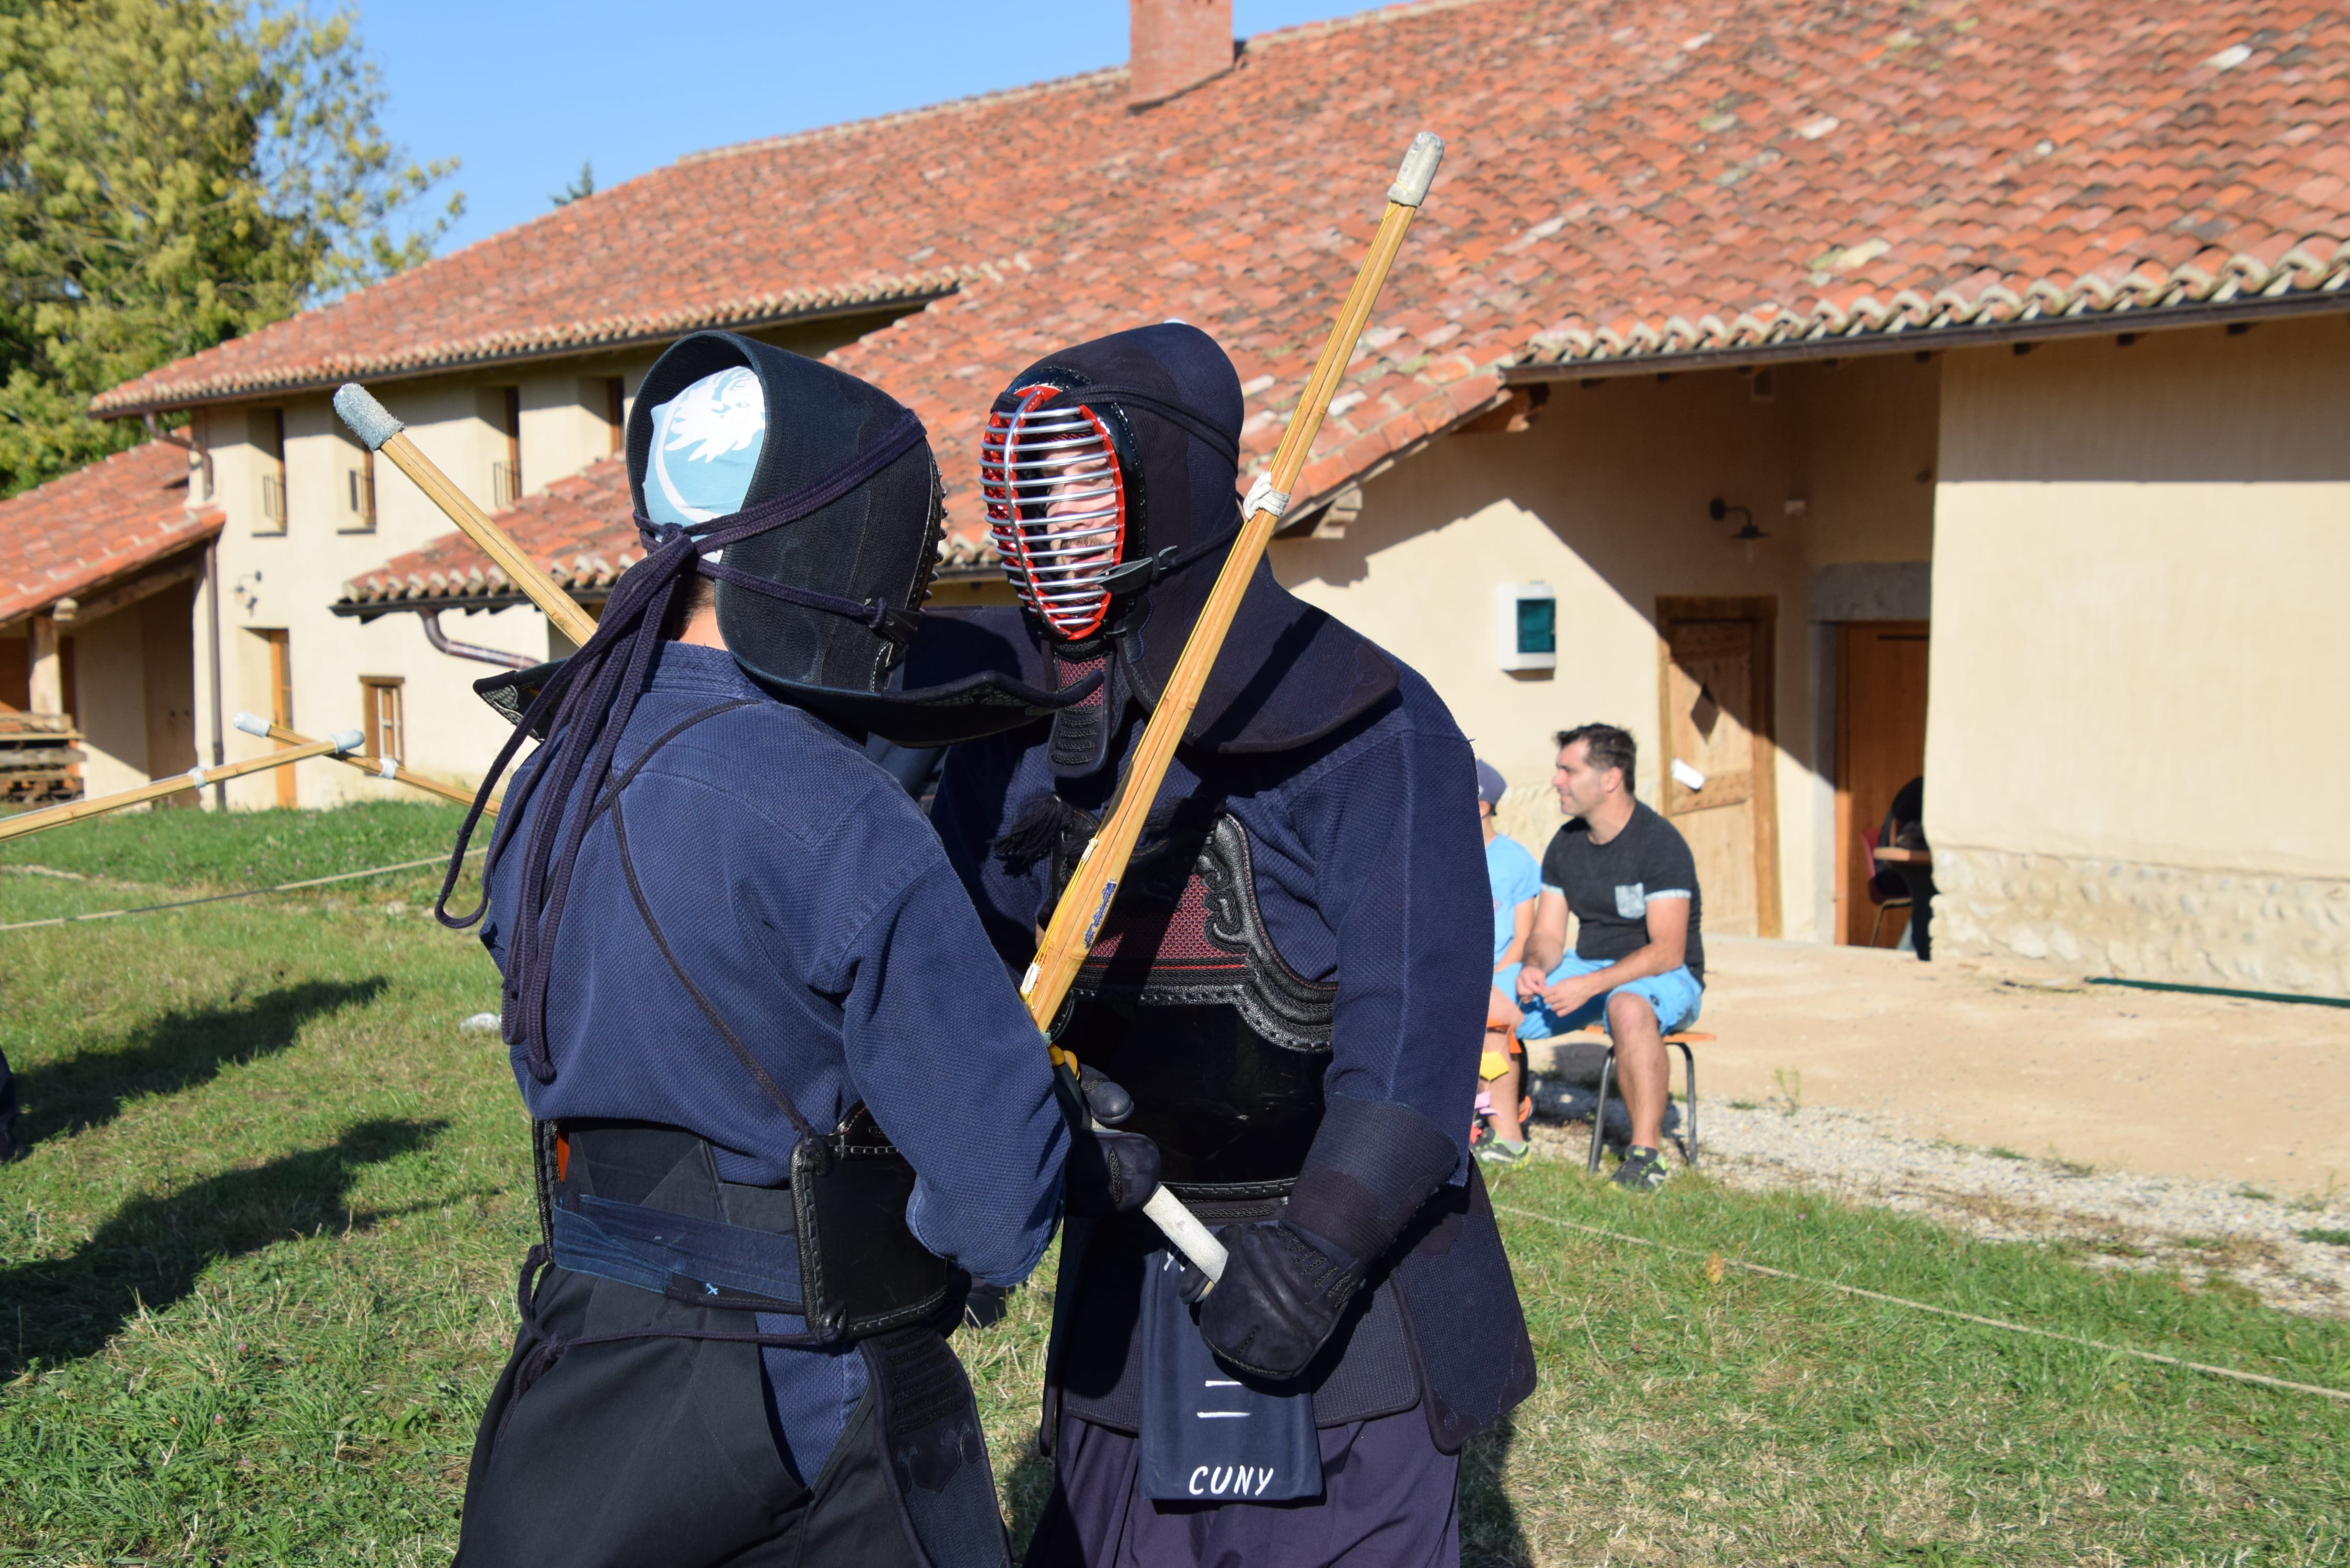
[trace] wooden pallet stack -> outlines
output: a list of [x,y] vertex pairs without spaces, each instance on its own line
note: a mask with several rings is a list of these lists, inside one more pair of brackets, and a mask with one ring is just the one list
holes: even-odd
[[83,792],[81,735],[69,716],[0,711],[0,809],[24,810],[81,798]]

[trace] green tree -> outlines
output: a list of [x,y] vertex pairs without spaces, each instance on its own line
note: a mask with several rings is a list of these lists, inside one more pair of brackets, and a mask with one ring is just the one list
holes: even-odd
[[462,195],[422,231],[395,229],[454,162],[419,167],[389,142],[375,123],[384,93],[347,15],[325,18],[232,0],[0,0],[0,493],[14,493],[141,439],[136,421],[99,422],[87,414],[88,399],[114,384],[286,317],[307,306],[420,261],[462,206]]
[[583,160],[582,168],[577,177],[562,190],[550,195],[550,203],[558,207],[569,204],[594,193],[597,188],[592,170],[592,160]]

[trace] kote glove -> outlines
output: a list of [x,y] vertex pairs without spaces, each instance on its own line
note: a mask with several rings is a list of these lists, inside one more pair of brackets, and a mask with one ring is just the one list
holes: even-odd
[[1157,1189],[1161,1168],[1159,1147],[1146,1136],[1114,1130],[1133,1112],[1132,1098],[1122,1087],[1091,1067],[1080,1066],[1078,1075],[1082,1105],[1071,1106],[1073,1124],[1082,1125],[1088,1120],[1099,1125],[1076,1135],[1065,1168],[1065,1206],[1067,1212],[1094,1219],[1139,1210]]
[[1091,1218],[1102,1218],[1139,1209],[1158,1189],[1161,1158],[1157,1144],[1146,1136],[1107,1128],[1075,1134],[1065,1168],[1065,1202],[1068,1212]]
[[1369,1267],[1385,1254],[1432,1192],[1459,1166],[1461,1147],[1422,1115],[1409,1106],[1332,1095],[1302,1172],[1282,1213],[1263,1221],[1229,1228],[1221,1234],[1231,1256],[1225,1272],[1201,1308],[1200,1326],[1208,1345],[1236,1368],[1281,1380],[1301,1373],[1330,1335]]

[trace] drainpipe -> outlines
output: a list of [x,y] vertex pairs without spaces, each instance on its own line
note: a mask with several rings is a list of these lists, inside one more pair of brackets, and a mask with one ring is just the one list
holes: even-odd
[[[213,762],[215,768],[225,764],[223,701],[222,614],[217,537],[206,546],[204,567],[209,649],[210,717]],[[226,812],[225,782],[213,784],[215,811]]]
[[514,670],[530,669],[541,661],[527,657],[453,639],[447,637],[440,625],[438,608],[417,611],[428,640],[436,650],[450,656],[479,661]]

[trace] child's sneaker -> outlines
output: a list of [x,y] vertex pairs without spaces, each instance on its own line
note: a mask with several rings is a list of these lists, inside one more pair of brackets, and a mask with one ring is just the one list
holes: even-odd
[[1476,1158],[1487,1166],[1508,1166],[1523,1161],[1529,1157],[1530,1144],[1525,1141],[1512,1141],[1491,1137],[1479,1145],[1475,1150]]
[[1663,1185],[1670,1174],[1658,1148],[1635,1146],[1627,1150],[1622,1162],[1610,1179],[1615,1185],[1644,1193],[1652,1192]]

